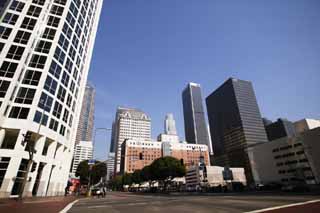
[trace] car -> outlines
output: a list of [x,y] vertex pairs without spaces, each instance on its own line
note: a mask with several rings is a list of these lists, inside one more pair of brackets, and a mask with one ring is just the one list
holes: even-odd
[[92,189],[91,190],[91,195],[94,196],[102,196],[102,194],[103,194],[101,189],[99,188],[94,188]]

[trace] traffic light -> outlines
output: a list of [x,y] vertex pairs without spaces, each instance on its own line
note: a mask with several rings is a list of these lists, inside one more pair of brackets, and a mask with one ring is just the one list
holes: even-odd
[[139,153],[139,159],[142,160],[143,160],[143,153]]
[[23,134],[24,139],[23,140],[21,144],[22,144],[23,147],[26,143],[28,144],[30,142],[32,134],[33,133],[28,131],[26,134]]

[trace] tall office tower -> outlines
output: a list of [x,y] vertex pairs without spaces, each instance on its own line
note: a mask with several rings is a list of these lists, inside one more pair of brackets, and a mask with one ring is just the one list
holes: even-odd
[[173,119],[173,115],[174,114],[170,113],[166,115],[164,125],[165,134],[172,135],[177,135],[176,127],[174,117]]
[[182,94],[183,107],[184,119],[185,134],[185,138],[188,143],[202,144],[209,145],[209,138],[205,119],[205,115],[202,100],[201,89],[199,84],[189,83],[185,89]]
[[76,0],[72,1],[60,0],[12,0],[9,4],[5,4],[4,13],[0,21],[0,157],[0,197],[16,196],[21,190],[24,174],[26,173],[29,156],[27,150],[29,146],[21,143],[26,133],[31,134],[31,141],[37,151],[34,155],[32,167],[28,173],[28,181],[23,192],[27,196],[35,195],[39,196],[62,195],[66,186],[73,154],[76,133],[81,107],[82,100],[84,92],[103,0]]
[[76,144],[80,142],[81,141],[92,141],[92,137],[94,121],[94,116],[95,96],[95,89],[91,84],[87,83],[85,90],[84,95],[82,102],[80,117],[78,125],[77,133],[76,138]]
[[92,141],[80,141],[75,145],[74,156],[74,157],[72,169],[72,174],[75,174],[79,164],[83,161],[86,160],[92,159],[93,155],[93,145]]
[[287,119],[279,118],[277,121],[269,124],[265,125],[265,128],[267,135],[268,140],[271,141],[284,137],[292,137],[296,135],[295,127],[294,126],[293,122],[288,121]]
[[212,138],[212,142],[214,154],[213,163],[220,166],[235,167],[244,167],[245,169],[248,182],[252,183],[253,179],[247,152],[247,148],[254,145],[268,141],[254,92],[251,82],[230,78],[216,90],[206,98],[206,102],[210,127],[210,131]]
[[149,116],[140,110],[131,108],[118,107],[116,115],[115,124],[115,173],[120,172],[121,154],[121,146],[123,142],[127,139],[147,140],[151,140],[151,120]]
[[109,153],[115,153],[115,144],[116,130],[116,126],[114,121],[112,124],[111,139],[110,144]]
[[108,155],[108,159],[106,160],[107,170],[107,175],[106,179],[108,180],[112,179],[112,178],[114,175],[114,170],[115,158],[115,154],[114,152],[110,152]]

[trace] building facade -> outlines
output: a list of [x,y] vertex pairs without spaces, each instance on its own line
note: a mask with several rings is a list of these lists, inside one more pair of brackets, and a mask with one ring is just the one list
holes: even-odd
[[0,176],[0,197],[16,196],[20,193],[24,175],[26,171],[29,156],[25,146],[20,144],[27,132],[31,134],[31,141],[37,151],[34,156],[34,162],[29,173],[28,181],[24,189],[24,195],[44,196],[64,194],[64,189],[67,183],[73,152],[81,105],[77,104],[82,102],[86,82],[103,0],[68,1],[64,0],[16,0],[4,5],[3,12],[0,22],[0,156],[1,163]]
[[314,129],[315,128],[320,127],[320,120],[314,119],[310,119],[306,118],[308,119],[304,119],[294,122],[294,125],[296,133],[302,133],[308,130]]
[[314,129],[306,131],[293,137],[285,137],[249,148],[248,151],[252,166],[253,176],[256,183],[268,184],[269,183],[294,184],[299,184],[303,183],[310,184],[320,184],[320,157],[319,159],[320,151],[320,127]]
[[93,145],[92,141],[79,141],[75,146],[73,164],[71,173],[74,175],[75,175],[77,169],[79,164],[83,161],[87,160],[92,159],[93,155]]
[[107,175],[106,179],[108,180],[112,179],[113,175],[114,177],[114,172],[115,158],[115,154],[114,152],[111,152],[108,154],[108,158],[106,162],[107,168]]
[[200,85],[195,83],[189,83],[182,93],[182,100],[183,106],[184,120],[185,138],[188,143],[200,144],[204,144],[210,147],[209,142],[209,138],[205,119],[205,115],[202,98]]
[[115,124],[115,140],[114,138],[115,146],[115,173],[120,172],[121,154],[121,150],[122,144],[126,139],[131,139],[144,140],[151,141],[151,120],[149,116],[145,113],[138,109],[118,107],[116,115]]
[[[201,188],[202,187],[212,187],[223,186],[228,185],[228,183],[236,182],[241,183],[245,186],[247,184],[246,179],[245,173],[243,168],[229,168],[227,169],[223,167],[215,166],[207,166],[203,167],[199,166],[198,165],[190,167],[187,171],[186,176],[186,184],[187,190],[196,190]],[[225,173],[226,173],[229,172],[229,179],[226,179],[226,177]]]
[[289,121],[286,119],[279,118],[277,121],[266,125],[265,126],[266,131],[269,142],[270,141],[284,137],[291,137],[295,136],[296,132],[293,122]]
[[212,138],[212,143],[214,154],[213,161],[215,165],[226,167],[236,167],[245,168],[248,183],[254,182],[253,181],[250,164],[246,149],[257,144],[264,143],[268,141],[257,102],[251,82],[230,78],[216,90],[206,98],[206,102],[210,127],[210,131]]
[[122,144],[121,167],[121,174],[126,172],[131,173],[135,171],[151,164],[155,160],[162,157],[169,156],[176,158],[181,161],[185,164],[187,168],[191,166],[199,164],[201,158],[203,159],[206,165],[210,165],[209,151],[207,145],[197,144],[189,144],[184,142],[180,142],[176,143],[172,142],[147,141],[131,140],[127,140]]
[[92,137],[94,125],[94,116],[95,96],[95,89],[91,84],[87,83],[85,90],[83,99],[82,104],[79,122],[77,132],[75,145],[81,141],[92,141]]

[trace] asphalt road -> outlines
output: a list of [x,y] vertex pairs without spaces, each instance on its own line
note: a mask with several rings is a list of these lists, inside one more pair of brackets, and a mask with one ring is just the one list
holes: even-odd
[[255,194],[247,195],[243,194],[219,195],[207,196],[191,195],[146,195],[118,192],[107,193],[106,198],[88,198],[82,199],[73,206],[68,212],[69,213],[131,213],[140,213],[144,212],[151,213],[155,212],[176,213],[222,213],[227,213],[245,212],[290,204],[303,202],[311,200],[320,199],[320,196],[302,195],[297,195]]

